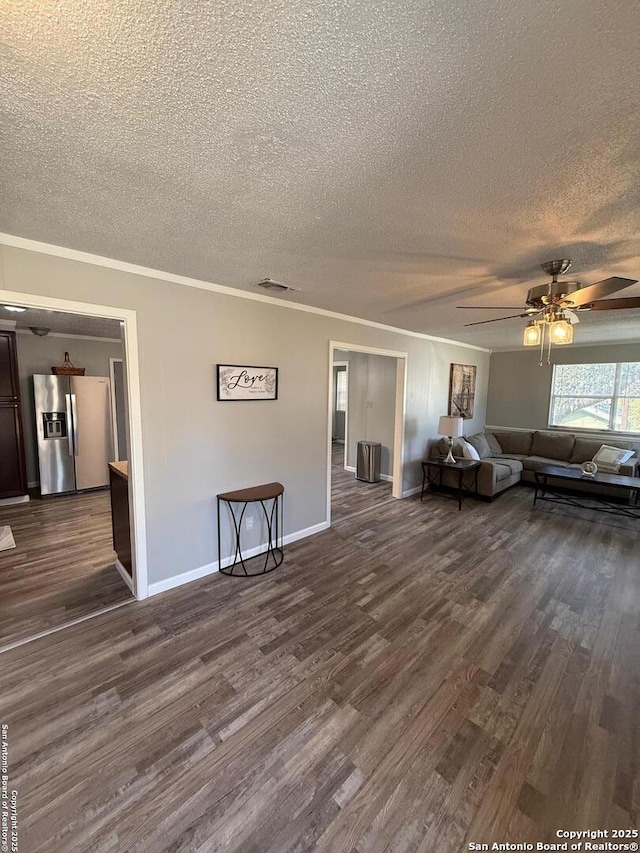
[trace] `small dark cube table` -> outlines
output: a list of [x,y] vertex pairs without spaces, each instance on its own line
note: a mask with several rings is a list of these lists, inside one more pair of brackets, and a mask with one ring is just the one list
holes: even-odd
[[477,460],[462,459],[456,460],[455,464],[448,463],[443,460],[434,459],[422,461],[423,480],[421,494],[421,501],[432,486],[442,487],[443,471],[448,470],[457,473],[457,494],[449,495],[443,492],[444,495],[458,500],[458,509],[461,511],[463,490],[463,482],[465,473],[474,471],[474,491],[477,496],[478,489],[478,472],[481,463]]
[[[234,576],[234,568],[241,565],[245,576],[264,574],[280,566],[283,560],[283,501],[284,485],[275,482],[220,494],[217,495],[218,544],[218,563],[220,572]],[[265,555],[264,565],[261,571],[249,572],[245,564],[249,557],[243,557],[241,546],[241,532],[243,519],[248,503],[259,502],[266,518],[268,539],[266,550],[252,556],[255,557]],[[229,566],[222,568],[221,544],[221,501],[228,504],[235,535],[235,551],[233,561]],[[234,504],[242,504],[242,509],[237,513],[233,509]],[[269,501],[273,502],[269,511],[265,504]],[[270,558],[274,564],[269,567]]]

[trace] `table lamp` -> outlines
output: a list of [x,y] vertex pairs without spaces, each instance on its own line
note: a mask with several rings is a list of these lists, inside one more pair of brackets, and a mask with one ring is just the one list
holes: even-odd
[[455,464],[456,461],[452,453],[453,441],[453,437],[459,437],[463,435],[464,419],[460,417],[440,416],[438,431],[440,435],[448,436],[449,442],[449,451],[447,456],[443,461],[448,464]]

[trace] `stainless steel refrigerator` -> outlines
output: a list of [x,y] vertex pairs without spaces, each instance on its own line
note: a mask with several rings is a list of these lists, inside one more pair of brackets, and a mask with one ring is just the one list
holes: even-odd
[[33,382],[41,493],[45,495],[109,486],[108,462],[112,459],[112,432],[109,379],[105,377],[34,375]]

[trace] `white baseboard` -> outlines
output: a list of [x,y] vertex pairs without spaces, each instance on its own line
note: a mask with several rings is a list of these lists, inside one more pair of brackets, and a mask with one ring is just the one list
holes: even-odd
[[326,521],[320,523],[304,529],[292,533],[284,537],[284,544],[290,544],[300,540],[317,534],[329,528],[330,524]]
[[[386,474],[380,474],[380,479],[384,481],[393,483],[393,476]],[[356,473],[356,466],[344,466],[344,470],[352,473]]]
[[402,499],[412,496],[421,492],[423,487],[417,486],[406,490],[402,491]]
[[116,557],[115,565],[118,571],[125,582],[129,588],[134,594],[133,580],[128,573],[120,561]]
[[[192,570],[154,583],[150,583],[148,587],[148,596],[150,597],[194,581],[218,572],[220,567],[217,560]],[[329,528],[330,524],[326,521],[284,536],[284,545],[286,545],[317,534]],[[248,559],[259,554],[264,548],[264,544],[251,549],[244,553],[244,558]],[[226,567],[233,562],[233,557],[222,560],[222,566]]]
[[22,504],[26,503],[30,501],[29,495],[23,495],[21,496],[13,497],[2,499],[0,499],[0,506],[6,506],[13,505]]
[[148,598],[189,583],[219,571],[218,561],[215,561],[192,570],[154,583],[149,583],[148,588]]

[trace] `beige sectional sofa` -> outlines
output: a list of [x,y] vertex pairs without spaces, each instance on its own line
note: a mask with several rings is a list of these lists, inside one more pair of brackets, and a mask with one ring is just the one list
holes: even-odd
[[[565,432],[527,431],[521,430],[495,430],[468,436],[464,439],[476,448],[482,462],[478,474],[478,494],[491,498],[518,482],[535,482],[535,472],[540,466],[550,464],[580,469],[583,462],[591,460],[605,442],[600,439],[593,439]],[[631,442],[612,437],[606,443],[625,449],[633,449],[637,452],[628,462],[620,467],[620,473],[630,476],[637,476],[638,456],[637,447]],[[429,458],[437,458],[447,454],[448,439],[442,439],[430,447]],[[456,474],[445,471],[443,477],[443,485],[454,487],[457,483]],[[463,455],[459,440],[454,439],[453,455],[462,459]],[[585,482],[584,487],[589,488],[591,484]],[[584,485],[578,482],[577,487]]]

